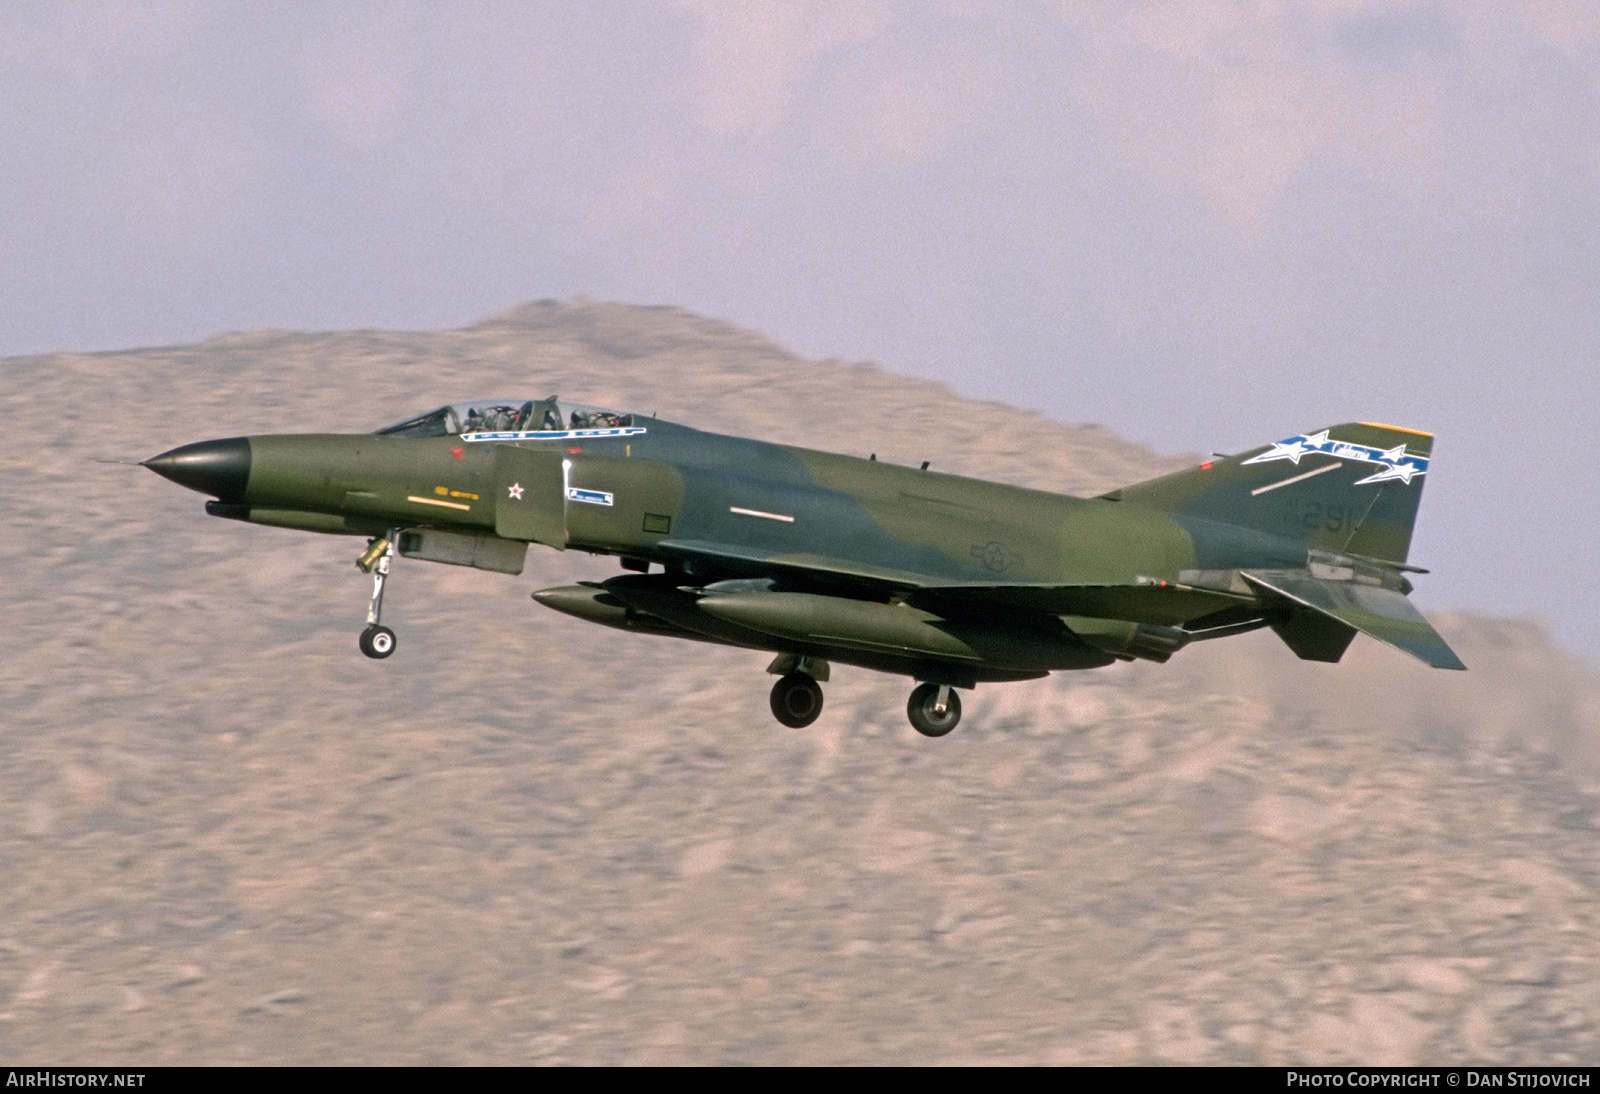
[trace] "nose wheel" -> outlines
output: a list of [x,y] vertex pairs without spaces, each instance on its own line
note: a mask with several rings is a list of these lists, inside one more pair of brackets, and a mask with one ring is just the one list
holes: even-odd
[[388,658],[393,652],[397,641],[394,632],[386,626],[377,625],[366,628],[360,635],[359,646],[362,652],[369,658],[378,659]]
[[951,732],[959,723],[961,716],[961,707],[958,695],[950,686],[931,683],[923,683],[914,689],[909,699],[907,709],[908,717],[914,729],[927,737],[941,737]]
[[381,624],[383,594],[393,552],[393,544],[397,539],[399,531],[392,531],[388,535],[371,540],[367,549],[357,561],[357,568],[373,575],[373,591],[367,615],[367,626],[360,636],[358,644],[361,652],[369,658],[382,659],[389,657],[394,651],[397,641],[394,631]]

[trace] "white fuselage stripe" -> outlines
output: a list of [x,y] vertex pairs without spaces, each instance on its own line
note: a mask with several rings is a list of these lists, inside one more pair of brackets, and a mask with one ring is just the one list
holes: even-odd
[[795,517],[788,515],[784,515],[738,507],[730,505],[729,512],[731,513],[787,523],[794,523]]

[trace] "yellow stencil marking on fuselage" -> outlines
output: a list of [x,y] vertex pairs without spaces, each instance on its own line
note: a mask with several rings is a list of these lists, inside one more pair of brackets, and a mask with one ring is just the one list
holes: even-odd
[[470,511],[471,505],[417,496],[408,496],[406,500],[415,503],[449,508],[457,510]]

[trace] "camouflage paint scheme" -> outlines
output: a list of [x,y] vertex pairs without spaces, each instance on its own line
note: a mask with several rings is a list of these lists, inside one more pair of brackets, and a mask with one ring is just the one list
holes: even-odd
[[372,434],[252,436],[187,445],[145,462],[154,471],[212,497],[210,514],[268,525],[372,538],[359,563],[376,581],[362,651],[386,658],[396,639],[381,623],[382,589],[392,554],[519,574],[528,543],[619,556],[629,573],[602,582],[540,590],[533,598],[568,614],[615,628],[772,651],[773,713],[786,724],[805,725],[819,716],[830,661],[906,675],[920,682],[907,709],[914,726],[931,737],[944,734],[960,719],[956,689],[1139,658],[1164,661],[1188,643],[1270,626],[1300,658],[1336,662],[1359,630],[1441,669],[1465,667],[1406,598],[1409,542],[1431,453],[1431,434],[1370,423],[1345,423],[1086,499],[695,430],[658,419],[560,403],[552,399],[448,406]]

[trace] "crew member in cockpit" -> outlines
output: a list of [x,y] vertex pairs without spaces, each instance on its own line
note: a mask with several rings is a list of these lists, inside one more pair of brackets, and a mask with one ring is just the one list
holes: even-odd
[[560,416],[553,399],[543,404],[542,416],[535,420],[531,420],[528,425],[529,429],[540,431],[561,431],[561,425]]

